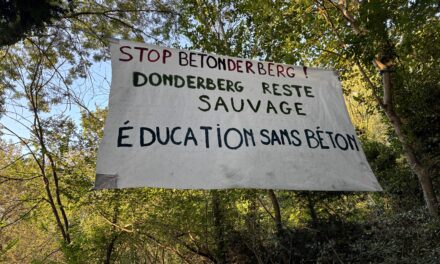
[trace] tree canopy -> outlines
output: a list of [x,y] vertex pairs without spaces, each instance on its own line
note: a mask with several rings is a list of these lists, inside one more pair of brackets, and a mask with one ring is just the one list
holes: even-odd
[[[0,260],[9,263],[299,263],[307,262],[436,263],[440,255],[438,205],[440,161],[440,58],[440,7],[437,0],[381,0],[359,1],[340,0],[250,1],[153,0],[149,1],[24,1],[2,1],[0,5],[0,69]],[[384,193],[310,192],[251,190],[182,191],[151,188],[93,191],[97,150],[107,112],[105,106],[94,105],[101,93],[108,93],[109,80],[94,68],[101,63],[109,65],[108,37],[113,37],[239,57],[299,65],[333,68],[339,73],[347,106],[370,164],[384,189]]]

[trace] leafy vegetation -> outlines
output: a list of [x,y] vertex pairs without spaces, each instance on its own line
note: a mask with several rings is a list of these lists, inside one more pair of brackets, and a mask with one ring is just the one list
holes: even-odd
[[[302,0],[294,1],[207,1],[189,0],[133,1],[3,1],[1,10],[0,91],[1,126],[0,159],[0,261],[7,263],[394,263],[438,263],[440,256],[440,225],[438,215],[438,194],[440,165],[440,93],[440,7],[438,1],[369,0],[365,1]],[[93,66],[108,60],[108,40],[110,36],[226,55],[288,63],[333,68],[339,72],[348,108],[369,162],[384,189],[384,193],[336,193],[250,190],[185,191],[150,188],[92,191],[98,144],[102,134],[107,109],[88,105],[87,99],[98,97],[102,89],[108,89],[108,81],[93,70]],[[74,109],[80,109],[80,114],[73,115]]]

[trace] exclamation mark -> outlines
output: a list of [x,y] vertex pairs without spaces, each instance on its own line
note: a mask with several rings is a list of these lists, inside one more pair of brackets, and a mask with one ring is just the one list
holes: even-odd
[[308,78],[307,71],[307,67],[305,66],[303,66],[303,71],[306,77],[307,78]]

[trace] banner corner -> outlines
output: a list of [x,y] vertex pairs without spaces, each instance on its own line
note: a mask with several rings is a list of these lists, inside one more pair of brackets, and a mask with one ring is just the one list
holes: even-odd
[[97,173],[95,183],[94,190],[105,189],[114,189],[118,188],[117,183],[118,174],[103,174]]

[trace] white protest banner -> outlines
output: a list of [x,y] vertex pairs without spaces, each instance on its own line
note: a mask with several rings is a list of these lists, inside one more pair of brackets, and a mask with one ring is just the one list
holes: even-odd
[[333,71],[318,69],[309,69],[283,64],[220,56],[119,40],[111,43],[112,69],[112,82],[109,103],[109,111],[98,156],[95,188],[157,187],[187,189],[250,188],[303,190],[326,190],[379,191],[381,188],[368,164],[347,113],[339,80]]

